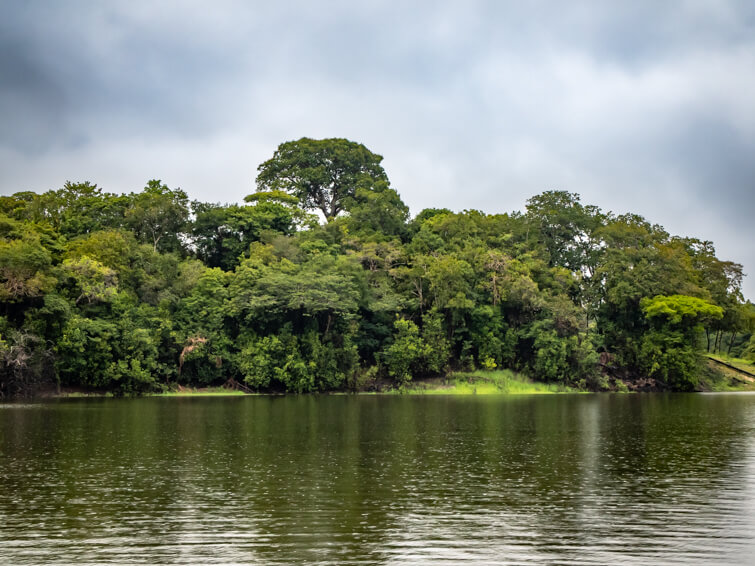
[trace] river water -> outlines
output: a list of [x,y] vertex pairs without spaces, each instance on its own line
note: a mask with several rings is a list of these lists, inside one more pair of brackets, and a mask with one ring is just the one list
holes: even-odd
[[100,399],[0,405],[0,564],[443,564],[755,564],[755,394],[642,395],[459,396],[340,396]]

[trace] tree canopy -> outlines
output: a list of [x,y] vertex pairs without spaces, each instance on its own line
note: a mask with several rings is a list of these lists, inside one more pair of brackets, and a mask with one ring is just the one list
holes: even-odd
[[387,176],[381,165],[382,156],[372,153],[362,144],[339,138],[317,140],[304,137],[296,141],[285,142],[279,145],[272,158],[261,164],[258,169],[257,185],[259,191],[284,191],[297,197],[304,208],[319,211],[330,221],[343,211],[346,199],[355,196],[358,188],[370,188],[379,182],[387,182]]
[[[501,214],[428,208],[412,217],[380,165],[383,158],[346,139],[302,140],[281,144],[272,159],[260,165],[257,191],[237,203],[191,202],[185,192],[153,179],[139,192],[112,194],[89,182],[66,182],[61,189],[41,193],[21,192],[0,198],[0,396],[30,391],[39,386],[88,388],[124,394],[158,390],[171,385],[221,385],[230,381],[257,390],[306,392],[367,388],[462,370],[510,368],[540,380],[596,390],[651,384],[658,389],[687,390],[701,387],[702,354],[707,351],[755,358],[755,308],[741,296],[742,265],[717,258],[712,242],[671,235],[636,214],[615,214],[584,203],[573,193],[550,191],[531,197],[524,212]],[[329,222],[320,224],[311,211],[320,210]]]

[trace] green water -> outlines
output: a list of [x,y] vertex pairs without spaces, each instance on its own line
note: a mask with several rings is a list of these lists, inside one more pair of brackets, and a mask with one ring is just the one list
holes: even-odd
[[755,394],[715,395],[599,395],[452,397],[311,397],[151,398],[128,400],[68,400],[36,404],[0,404],[0,564],[200,563],[205,564],[609,564],[751,564],[755,553]]

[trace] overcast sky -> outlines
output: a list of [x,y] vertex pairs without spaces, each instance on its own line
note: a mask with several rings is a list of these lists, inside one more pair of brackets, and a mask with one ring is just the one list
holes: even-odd
[[618,213],[636,212],[676,234],[714,240],[720,258],[744,263],[746,296],[755,300],[755,248],[752,235],[755,218],[755,1],[490,2],[222,1],[0,1],[0,193],[59,188],[64,182],[89,180],[112,192],[132,192],[154,177],[201,200],[235,202],[253,191],[257,165],[271,156],[279,143],[302,137],[347,137],[384,156],[383,167],[413,214],[426,207],[508,212],[522,209],[527,198],[551,188],[579,193],[584,201]]

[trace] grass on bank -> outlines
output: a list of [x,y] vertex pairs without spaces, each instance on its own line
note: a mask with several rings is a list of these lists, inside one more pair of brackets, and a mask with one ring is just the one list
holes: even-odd
[[239,396],[248,395],[250,394],[243,391],[220,387],[194,388],[181,387],[179,390],[171,390],[149,394],[150,396],[165,397],[198,397],[221,396]]
[[[387,386],[379,387],[378,391],[362,391],[361,394],[458,395],[545,394],[586,392],[582,389],[558,384],[535,382],[523,375],[509,370],[486,371],[479,370],[472,372],[455,372],[446,377],[413,380],[401,387]],[[701,369],[698,391],[728,392],[743,391],[755,391],[755,378],[751,378],[737,371],[708,360]],[[145,394],[149,396],[164,397],[212,397],[239,396],[265,393],[252,393],[221,386],[196,388],[174,385],[172,389]],[[113,393],[64,390],[52,396],[65,398],[88,397],[112,397]],[[726,363],[755,374],[755,365],[747,360],[716,356]],[[349,394],[346,390],[330,394]]]
[[436,378],[428,380],[412,381],[400,388],[391,390],[390,393],[401,394],[436,395],[480,395],[503,394],[538,394],[575,393],[581,390],[563,385],[534,382],[522,375],[509,370],[492,371],[459,372],[451,374],[448,378]]
[[702,368],[700,383],[702,391],[723,392],[732,392],[755,391],[755,378],[736,370],[717,363],[713,360],[717,359],[739,369],[750,373],[755,374],[755,365],[746,360],[731,358],[719,355],[715,356],[708,354],[709,359],[705,363]]
[[706,356],[711,359],[717,360],[728,364],[746,372],[748,372],[755,375],[755,363],[749,360],[741,358],[730,357],[723,354],[715,354],[707,353]]
[[[182,397],[235,396],[249,394],[242,391],[230,389],[222,386],[212,387],[201,388],[181,387],[178,389],[170,389],[145,393],[142,395],[150,397]],[[68,399],[89,398],[112,398],[117,396],[112,392],[92,390],[90,391],[61,389],[60,391],[54,392],[47,392],[41,397],[51,397]]]

